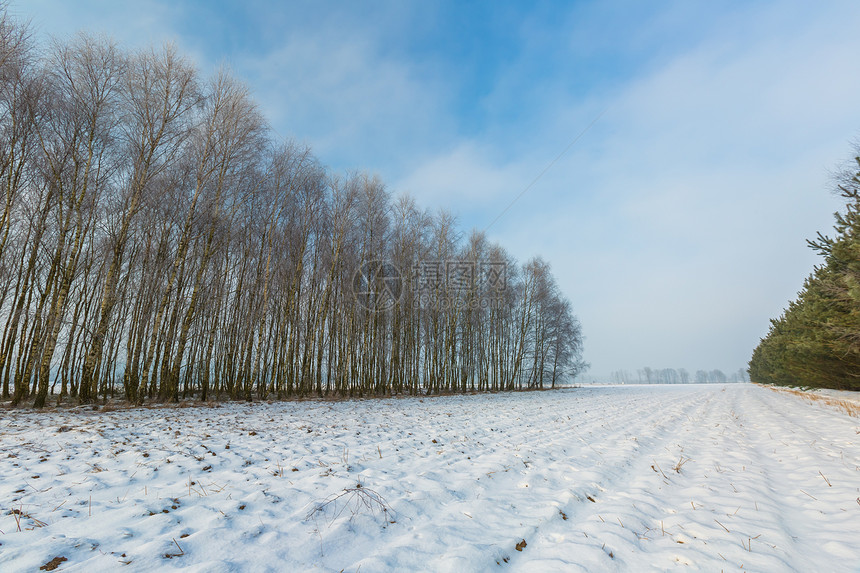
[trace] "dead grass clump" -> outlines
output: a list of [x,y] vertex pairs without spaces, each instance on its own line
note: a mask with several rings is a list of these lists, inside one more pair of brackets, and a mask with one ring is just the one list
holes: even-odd
[[23,510],[23,504],[17,509],[13,508],[10,513],[15,520],[18,533],[22,531],[22,519],[27,519],[31,521],[33,525],[32,527],[24,527],[23,529],[31,530],[31,529],[44,527],[48,524],[36,518]]
[[328,515],[331,524],[348,510],[351,522],[357,515],[368,513],[372,515],[382,514],[385,523],[395,523],[392,510],[383,497],[374,490],[366,488],[359,483],[354,487],[346,488],[341,492],[335,494],[316,504],[306,516],[305,520],[315,519],[320,515]]
[[810,403],[819,403],[836,409],[853,417],[860,417],[860,404],[852,401],[813,393],[791,388],[779,388],[770,386],[772,390],[789,394],[796,396]]
[[681,474],[681,470],[684,465],[685,464],[691,460],[691,458],[687,458],[683,456],[681,456],[679,460],[672,468],[677,473]]

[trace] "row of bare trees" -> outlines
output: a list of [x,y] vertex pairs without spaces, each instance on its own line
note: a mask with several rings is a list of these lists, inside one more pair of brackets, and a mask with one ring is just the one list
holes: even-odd
[[361,395],[513,389],[550,386],[581,368],[581,328],[543,261],[536,259],[520,266],[500,247],[476,232],[464,240],[449,214],[429,215],[407,197],[393,198],[379,179],[360,173],[332,175],[302,145],[276,143],[247,88],[224,71],[206,80],[172,47],[128,53],[109,40],[85,35],[42,49],[0,8],[0,181],[3,191],[0,244],[0,372],[3,397],[44,406],[50,395],[89,401],[118,394],[135,403],[146,400],[279,398],[315,394]]
[[694,383],[698,384],[713,383],[736,383],[749,381],[746,370],[742,368],[728,375],[719,369],[708,371],[698,369],[692,377],[690,372],[683,368],[677,369],[672,368],[656,369],[646,367],[636,371],[635,375],[625,370],[613,371],[610,375],[610,382],[616,384],[687,384]]

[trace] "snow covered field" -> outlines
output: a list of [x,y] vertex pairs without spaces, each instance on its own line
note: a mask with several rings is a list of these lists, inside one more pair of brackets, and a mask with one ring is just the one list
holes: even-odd
[[0,571],[34,571],[51,562],[68,571],[188,569],[194,571],[500,571],[650,571],[655,570],[860,571],[860,420],[826,406],[750,385],[580,388],[553,392],[333,402],[229,404],[213,408],[160,408],[97,412],[84,408],[43,414],[5,410],[0,417]]

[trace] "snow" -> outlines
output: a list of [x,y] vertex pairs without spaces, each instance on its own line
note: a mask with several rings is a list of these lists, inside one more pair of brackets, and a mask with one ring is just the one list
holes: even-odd
[[0,425],[0,571],[36,570],[56,557],[64,557],[57,570],[89,571],[186,569],[190,571],[270,570],[275,571],[651,571],[655,570],[860,571],[860,421],[836,409],[814,404],[789,394],[745,384],[582,388],[545,392],[329,402],[322,401],[93,411],[87,408],[41,412],[5,410]]

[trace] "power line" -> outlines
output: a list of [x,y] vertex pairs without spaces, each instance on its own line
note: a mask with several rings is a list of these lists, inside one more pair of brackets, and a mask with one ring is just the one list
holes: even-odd
[[608,108],[604,108],[564,149],[530,182],[499,214],[491,223],[484,228],[484,232],[490,229],[517,201],[536,184],[549,169],[576,144],[605,113]]

